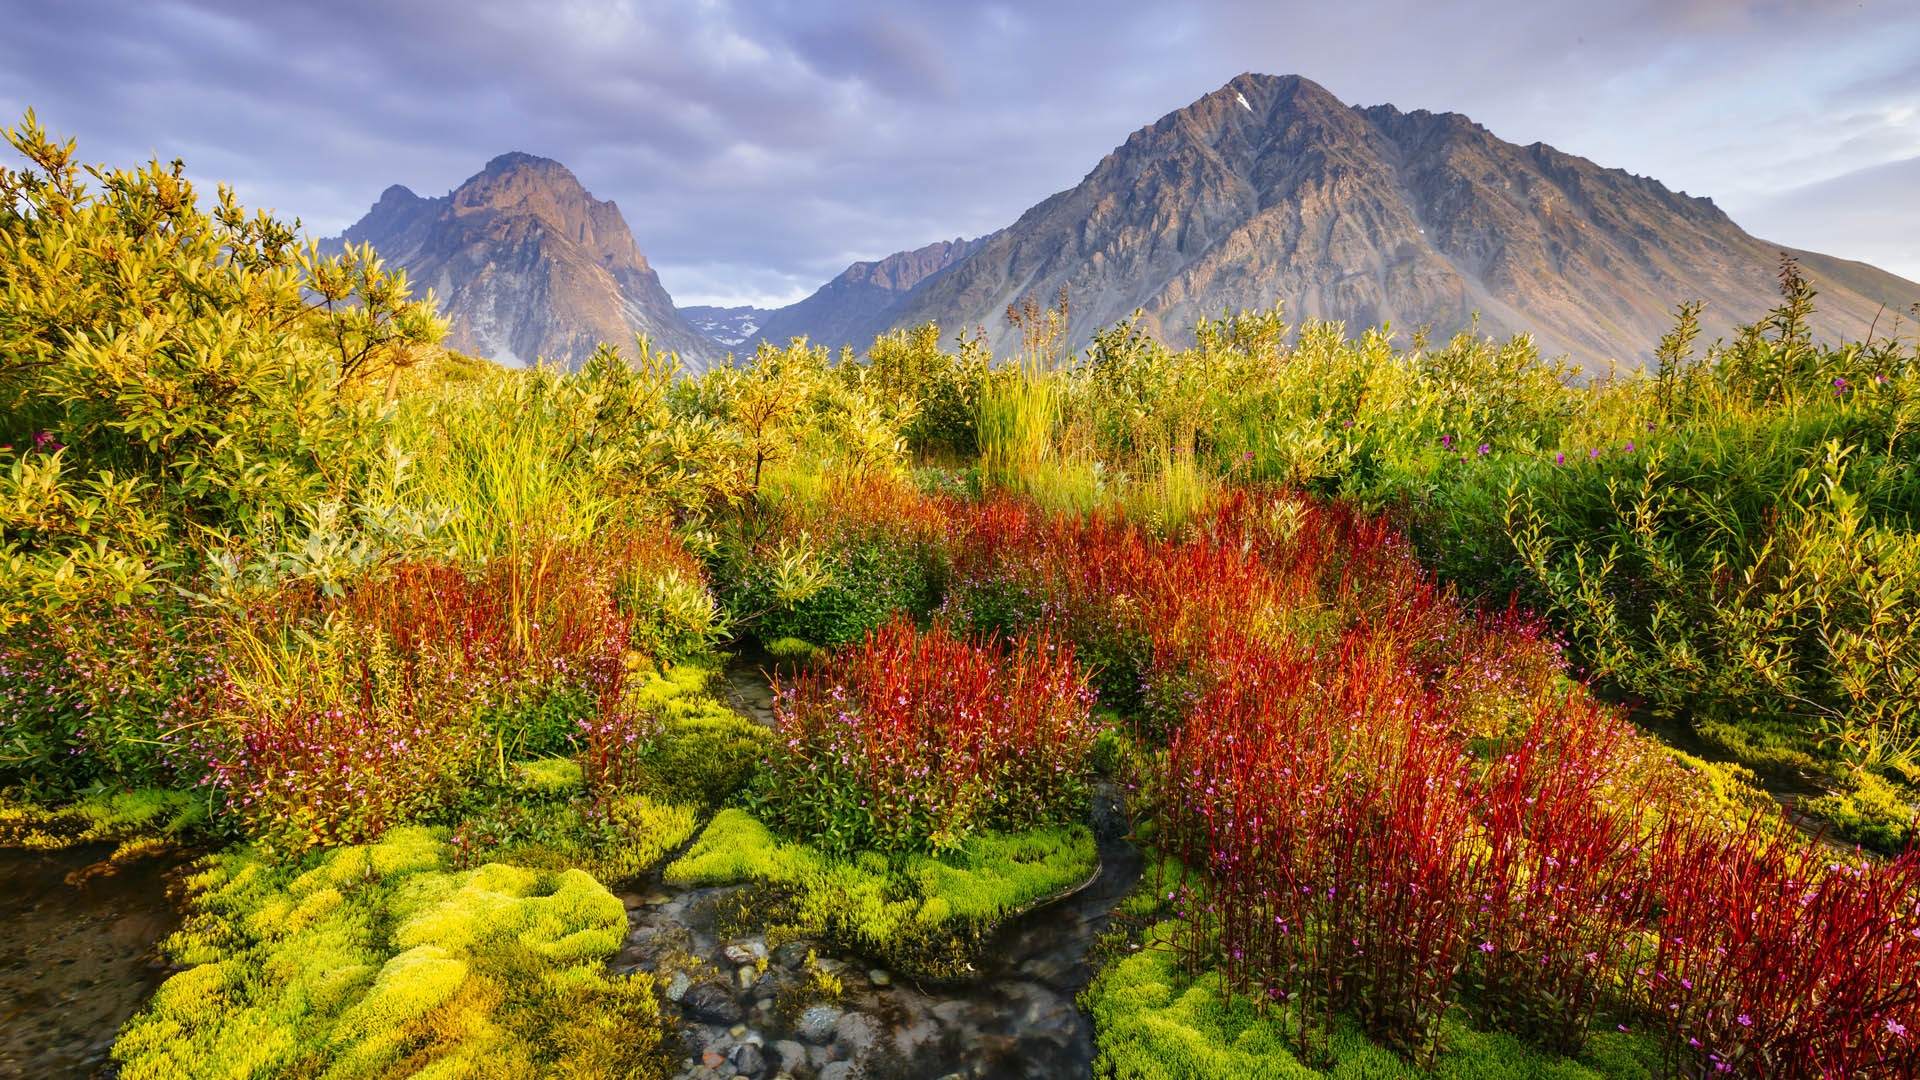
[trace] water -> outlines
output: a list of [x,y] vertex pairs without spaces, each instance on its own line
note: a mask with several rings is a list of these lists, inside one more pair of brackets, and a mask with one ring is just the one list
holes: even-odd
[[124,865],[104,861],[110,848],[91,846],[58,853],[0,849],[0,1077],[83,1078],[108,1075],[108,1053],[117,1030],[149,997],[168,972],[156,953],[157,944],[177,927],[180,915],[169,899],[169,881],[188,857],[184,854],[147,858]]

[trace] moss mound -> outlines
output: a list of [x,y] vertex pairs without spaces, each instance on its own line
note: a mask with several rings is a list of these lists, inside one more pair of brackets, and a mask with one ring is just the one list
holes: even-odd
[[662,1024],[648,976],[608,976],[603,966],[624,941],[627,919],[621,902],[583,870],[549,872],[495,863],[460,872],[449,868],[450,848],[440,830],[402,827],[371,844],[337,849],[276,867],[249,849],[216,856],[194,881],[196,913],[166,947],[177,960],[196,965],[164,982],[147,1008],[124,1028],[114,1052],[127,1080],[187,1077],[646,1077],[663,1075]]
[[991,929],[1008,916],[1084,883],[1098,870],[1098,855],[1091,832],[1082,826],[1043,828],[1015,834],[979,833],[951,853],[888,858],[870,852],[842,860],[808,846],[779,840],[763,823],[741,809],[727,809],[718,814],[684,857],[666,867],[666,881],[695,886],[754,883],[765,890],[763,905],[771,928],[797,935],[823,935],[919,977],[941,980],[965,977]]
[[0,847],[55,850],[95,843],[119,844],[113,859],[133,858],[187,840],[209,823],[206,804],[190,792],[149,789],[88,796],[65,806],[54,808],[0,801]]
[[706,663],[683,662],[662,673],[647,673],[633,692],[638,707],[662,722],[662,732],[642,757],[642,790],[668,802],[717,806],[732,798],[752,776],[772,736],[768,729],[737,713],[712,696],[708,688],[719,673],[718,661],[711,658]]
[[1476,1030],[1456,1011],[1443,1019],[1442,1049],[1430,1069],[1420,1069],[1371,1041],[1344,1017],[1330,1037],[1331,1062],[1304,1063],[1292,1053],[1289,1033],[1296,1025],[1285,1007],[1262,1012],[1246,998],[1223,995],[1217,972],[1184,973],[1172,945],[1177,926],[1169,921],[1148,929],[1135,952],[1106,966],[1080,998],[1095,1025],[1099,1052],[1093,1073],[1116,1080],[1359,1080],[1363,1078],[1428,1076],[1445,1080],[1649,1080],[1656,1075],[1657,1046],[1641,1037],[1616,1032],[1597,1034],[1586,1056],[1578,1061],[1544,1054],[1505,1034]]

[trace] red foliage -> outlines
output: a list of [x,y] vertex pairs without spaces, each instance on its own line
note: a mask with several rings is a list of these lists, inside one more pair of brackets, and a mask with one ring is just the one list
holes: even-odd
[[1071,817],[1084,802],[1091,747],[1100,727],[1090,719],[1091,696],[1074,662],[1073,648],[1045,634],[1020,637],[1004,648],[992,640],[955,636],[939,626],[924,633],[898,619],[781,690],[776,704],[781,732],[768,766],[764,812],[777,824],[831,848],[878,847],[886,851],[951,846],[976,827],[1019,829]]

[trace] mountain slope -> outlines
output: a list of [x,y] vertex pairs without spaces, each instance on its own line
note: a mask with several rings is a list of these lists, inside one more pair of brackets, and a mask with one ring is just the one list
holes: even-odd
[[[1346,106],[1308,79],[1249,74],[1134,133],[1074,188],[1043,201],[913,294],[892,316],[892,324],[984,325],[1001,352],[1016,338],[1001,316],[1007,305],[1031,294],[1045,303],[1065,284],[1072,311],[1068,345],[1083,345],[1094,331],[1144,309],[1142,329],[1177,344],[1200,317],[1281,302],[1291,318],[1339,318],[1355,329],[1385,321],[1405,330],[1424,325],[1441,334],[1466,326],[1477,311],[1483,332],[1531,332],[1548,353],[1564,353],[1590,368],[1646,362],[1681,299],[1707,300],[1703,323],[1709,338],[1772,307],[1779,248],[1748,235],[1711,203],[1544,146],[1508,144],[1461,115]],[[1920,286],[1869,267],[1801,252],[1822,293],[1816,330],[1827,337],[1864,334],[1882,303],[1897,311],[1920,297]]]
[[528,365],[538,357],[578,367],[602,340],[627,348],[639,332],[698,368],[710,362],[718,350],[682,318],[638,247],[615,203],[598,201],[558,162],[513,152],[496,158],[447,196],[425,199],[400,186],[389,187],[365,217],[346,231],[343,241],[372,244],[385,261],[406,269],[416,289],[433,288],[443,314],[452,319],[449,347],[511,365]]
[[845,345],[864,350],[874,337],[894,325],[901,309],[932,279],[982,246],[987,238],[968,240],[956,238],[869,262],[857,262],[807,298],[768,314],[755,338],[781,346],[796,336],[805,336],[814,344],[836,348]]

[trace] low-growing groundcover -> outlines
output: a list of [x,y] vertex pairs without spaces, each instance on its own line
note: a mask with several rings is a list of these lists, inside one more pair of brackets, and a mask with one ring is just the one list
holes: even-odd
[[1252,1000],[1227,992],[1217,971],[1194,976],[1184,971],[1172,944],[1180,932],[1175,924],[1156,923],[1145,932],[1137,952],[1111,962],[1081,998],[1099,1031],[1099,1056],[1094,1065],[1096,1075],[1122,1080],[1355,1080],[1422,1075],[1450,1080],[1648,1080],[1658,1076],[1659,1050],[1650,1039],[1618,1032],[1601,1033],[1578,1061],[1538,1051],[1508,1034],[1478,1030],[1458,1011],[1440,1020],[1443,1050],[1423,1067],[1408,1061],[1369,1039],[1357,1023],[1343,1017],[1329,1039],[1326,1058],[1312,1065],[1296,1056],[1291,1030],[1298,1020],[1284,1008],[1262,1011]]
[[1094,837],[1084,825],[1046,827],[1018,833],[976,832],[958,847],[938,854],[914,854],[890,858],[870,852],[848,857],[832,856],[806,844],[780,841],[766,826],[742,809],[720,812],[685,856],[666,867],[664,878],[672,884],[704,886],[752,883],[759,887],[755,904],[776,936],[823,936],[916,976],[940,980],[966,977],[992,929],[1007,917],[1090,880],[1099,867]]
[[196,880],[197,912],[166,948],[179,961],[197,965],[169,979],[122,1033],[113,1051],[127,1080],[171,1080],[183,1077],[642,1077],[664,1075],[658,1006],[647,975],[609,976],[604,966],[626,938],[626,914],[621,902],[582,870],[544,872],[497,864],[454,871],[443,831],[402,826],[370,844],[339,847],[278,866],[246,848],[218,855]]

